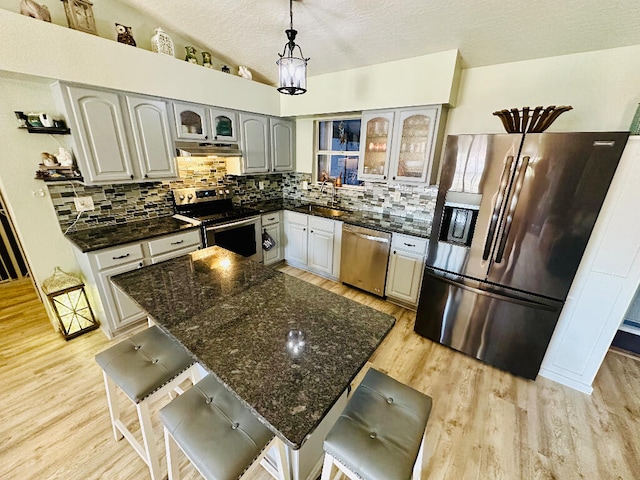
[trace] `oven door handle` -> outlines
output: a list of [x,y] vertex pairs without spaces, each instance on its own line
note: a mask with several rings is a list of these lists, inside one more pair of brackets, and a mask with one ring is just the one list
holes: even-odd
[[218,231],[222,231],[237,227],[246,225],[253,224],[261,217],[255,216],[249,218],[243,219],[239,221],[218,225],[206,226],[206,230],[215,232]]

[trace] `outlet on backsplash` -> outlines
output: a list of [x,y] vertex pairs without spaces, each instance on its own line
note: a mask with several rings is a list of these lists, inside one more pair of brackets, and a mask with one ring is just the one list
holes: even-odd
[[91,196],[84,196],[82,197],[74,197],[74,201],[75,207],[77,212],[93,211],[95,209],[93,200]]
[[395,191],[391,192],[391,197],[394,202],[400,202],[401,198],[401,192],[399,191]]

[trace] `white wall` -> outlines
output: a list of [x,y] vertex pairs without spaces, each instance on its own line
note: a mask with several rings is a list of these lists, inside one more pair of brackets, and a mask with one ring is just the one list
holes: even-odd
[[526,106],[571,105],[574,109],[563,114],[554,122],[548,131],[606,131],[629,130],[635,110],[640,100],[640,45],[620,48],[477,68],[463,70],[456,108],[450,110],[446,134],[473,133],[504,133],[501,121],[491,113],[501,109]]
[[[24,249],[36,283],[41,286],[43,280],[52,274],[54,266],[60,266],[65,270],[71,272],[79,272],[71,248],[71,243],[64,238],[57,220],[47,188],[43,181],[33,179],[41,159],[40,155],[43,151],[57,153],[58,145],[55,140],[48,135],[38,134],[30,134],[25,130],[19,130],[14,110],[56,113],[53,99],[47,84],[20,79],[0,77],[0,129],[3,141],[0,156],[0,188],[7,203],[8,211],[14,222],[19,239]],[[64,136],[57,136],[58,140],[64,145]],[[44,192],[44,196],[34,196],[34,192]]]

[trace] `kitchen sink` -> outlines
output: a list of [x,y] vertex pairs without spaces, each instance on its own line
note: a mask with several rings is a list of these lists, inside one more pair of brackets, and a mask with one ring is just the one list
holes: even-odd
[[305,212],[316,213],[320,215],[334,217],[339,217],[351,213],[350,211],[329,207],[311,204],[299,208],[300,210]]

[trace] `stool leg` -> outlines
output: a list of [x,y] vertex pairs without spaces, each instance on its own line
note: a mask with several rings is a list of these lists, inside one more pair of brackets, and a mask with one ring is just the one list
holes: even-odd
[[179,480],[180,478],[178,455],[178,449],[169,432],[165,427],[164,429],[164,434],[166,455],[166,459],[168,471],[168,480]]
[[322,470],[321,480],[330,480],[333,474],[335,466],[334,459],[331,455],[325,452],[325,455]]
[[118,401],[116,395],[116,386],[112,379],[103,371],[103,375],[108,406],[111,420],[112,428],[115,440],[117,441],[121,440],[124,436],[117,427],[117,423],[120,418],[120,411]]
[[147,402],[140,402],[136,407],[138,414],[146,459],[151,473],[152,480],[160,480],[162,479],[159,462],[156,442],[153,433],[153,428]]
[[419,451],[414,467],[412,476],[412,480],[421,480],[422,465],[424,453],[424,446],[426,431],[423,435]]

